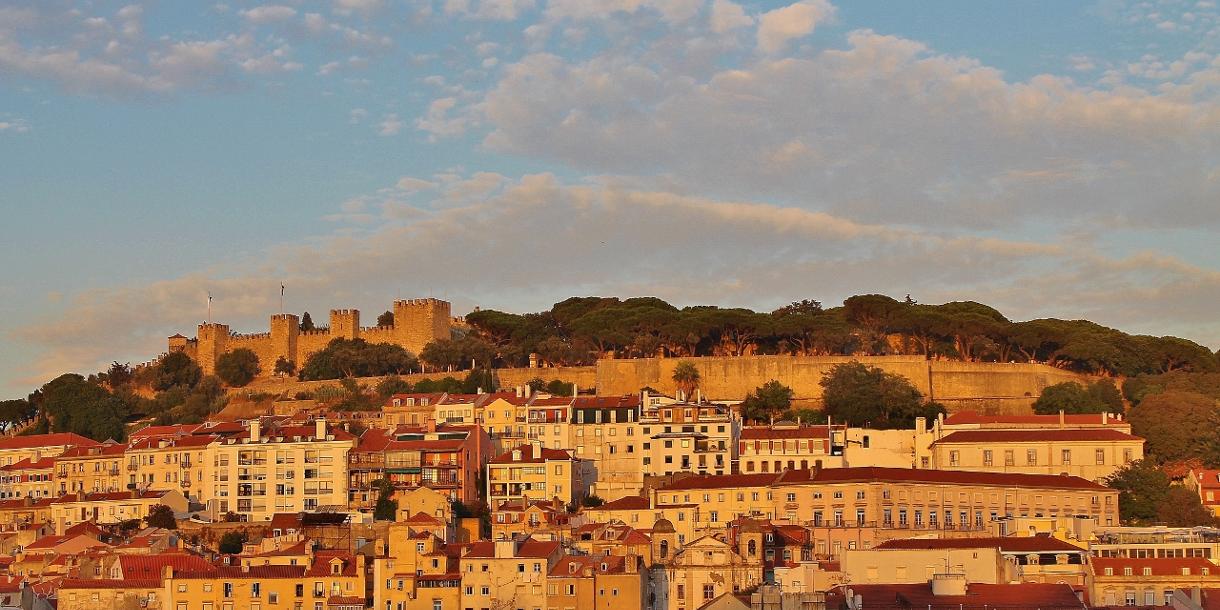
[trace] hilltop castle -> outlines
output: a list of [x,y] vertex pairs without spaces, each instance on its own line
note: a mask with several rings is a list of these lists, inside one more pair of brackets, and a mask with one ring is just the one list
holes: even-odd
[[300,330],[300,320],[296,314],[274,314],[270,320],[270,332],[250,334],[232,334],[228,325],[219,323],[204,323],[199,325],[196,339],[190,339],[179,334],[167,338],[169,352],[181,351],[197,361],[206,375],[214,373],[217,360],[223,354],[241,348],[249,349],[258,356],[262,374],[267,375],[271,373],[278,358],[282,357],[301,367],[310,355],[322,349],[334,338],[356,339],[360,338],[372,343],[396,344],[417,356],[430,341],[449,338],[454,325],[461,322],[451,317],[450,302],[428,298],[422,299],[396,300],[393,304],[394,324],[390,326],[364,327],[360,326],[360,312],[355,309],[331,309],[329,327],[306,331]]

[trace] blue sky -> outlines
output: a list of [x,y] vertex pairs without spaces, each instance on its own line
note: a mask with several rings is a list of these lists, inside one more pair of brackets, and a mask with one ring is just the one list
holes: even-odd
[[835,303],[850,294],[877,291],[932,302],[969,298],[996,305],[1013,318],[1085,317],[1134,332],[1180,335],[1220,347],[1220,248],[1215,248],[1220,221],[1220,20],[1214,0],[1125,2],[752,2],[676,0],[492,0],[175,3],[51,2],[0,5],[0,206],[7,229],[0,256],[0,395],[21,395],[58,372],[154,358],[172,332],[192,333],[212,292],[216,317],[243,331],[262,331],[285,282],[291,311],[357,306],[371,319],[394,298],[432,295],[451,299],[459,313],[475,306],[534,311],[572,294],[654,294],[679,303],[721,303],[768,309],[802,297]]

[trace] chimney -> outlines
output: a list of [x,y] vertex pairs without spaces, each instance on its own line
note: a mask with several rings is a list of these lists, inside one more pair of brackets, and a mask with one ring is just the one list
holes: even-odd
[[637,556],[631,554],[627,554],[624,559],[624,564],[626,573],[633,574],[637,572]]
[[249,421],[249,425],[250,441],[256,443],[260,441],[261,433],[261,422],[259,418],[254,418]]
[[318,440],[325,440],[327,436],[327,423],[325,418],[319,418],[315,420],[315,438]]
[[649,392],[646,388],[641,391],[641,407],[646,409],[648,407],[649,397]]
[[496,540],[494,543],[494,558],[510,558],[514,557],[516,548],[515,541],[511,539],[505,540]]
[[482,395],[484,392],[482,387],[480,385],[478,388],[477,386],[476,394],[478,395]]
[[435,432],[437,427],[437,423],[435,417],[428,417],[426,420],[426,431],[430,433]]
[[1059,412],[1059,428],[1061,429],[1065,427],[1065,412],[1061,409]]

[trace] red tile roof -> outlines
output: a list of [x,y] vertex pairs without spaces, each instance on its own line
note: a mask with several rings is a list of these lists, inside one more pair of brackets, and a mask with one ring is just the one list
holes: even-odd
[[[528,444],[523,444],[511,450],[507,451],[489,462],[493,464],[538,463],[550,460],[569,460],[573,457],[566,451],[558,449],[542,448],[536,454],[534,445]],[[520,459],[513,459],[513,455],[514,451],[520,451]]]
[[29,458],[25,458],[12,464],[0,466],[0,470],[8,471],[31,470],[41,470],[52,469],[55,464],[55,457],[46,457],[33,461]]
[[848,590],[862,598],[862,606],[867,609],[892,610],[902,609],[959,610],[963,608],[984,608],[1000,610],[1068,610],[1082,610],[1086,608],[1069,585],[1032,583],[1012,584],[969,584],[966,595],[962,596],[943,595],[934,596],[928,583],[914,584],[839,585],[827,597],[827,608],[843,608],[843,598]]
[[176,424],[178,425],[148,426],[130,434],[129,439],[133,441],[141,440],[152,437],[179,436],[187,435],[191,434],[202,426],[199,424]]
[[183,552],[170,552],[146,555],[140,554],[125,554],[119,556],[120,567],[125,578],[139,578],[160,579],[164,568],[171,567],[175,574],[194,572],[204,572],[213,571],[216,567],[201,557]]
[[625,572],[625,557],[612,555],[605,556],[563,555],[549,571],[550,577],[569,578],[585,577],[584,570],[588,569],[597,574],[621,574]]
[[[516,550],[513,557],[518,558],[547,558],[560,548],[560,541],[541,541],[528,538],[516,544]],[[479,541],[469,544],[469,551],[464,557],[481,558],[495,558],[495,541]]]
[[794,439],[826,439],[829,435],[829,429],[825,426],[807,426],[787,428],[774,428],[762,426],[758,427],[746,427],[741,430],[740,440],[745,441],[749,440]]
[[779,475],[774,473],[754,473],[750,474],[704,475],[683,478],[657,488],[657,493],[674,491],[703,489],[711,489],[737,487],[762,487],[767,486],[775,482]]
[[156,578],[133,579],[129,578],[119,579],[63,579],[59,587],[62,590],[71,589],[158,589],[163,585],[160,577]]
[[1105,576],[1105,568],[1112,568],[1114,576],[1123,576],[1126,568],[1131,568],[1133,576],[1142,576],[1145,568],[1150,568],[1153,576],[1179,576],[1183,574],[1183,569],[1188,570],[1191,575],[1202,575],[1202,570],[1207,569],[1210,575],[1220,579],[1220,567],[1203,558],[1129,558],[1091,557],[1090,562],[1093,573],[1097,576]]
[[603,504],[597,507],[589,507],[582,509],[585,512],[605,511],[616,510],[645,510],[650,508],[650,503],[648,498],[637,496],[625,496],[623,497]]
[[76,446],[68,449],[58,457],[58,459],[73,458],[89,458],[91,457],[104,458],[124,455],[126,449],[126,445],[116,443],[114,444],[109,444],[85,446]]
[[[958,425],[975,425],[1008,424],[1035,426],[1049,426],[1058,425],[1060,421],[1060,414],[1036,415],[984,415],[971,411],[966,411],[947,415],[943,423],[947,426]],[[1129,423],[1111,414],[1063,414],[1063,420],[1065,424],[1081,425],[1094,425],[1125,426]]]
[[81,446],[96,446],[101,443],[75,433],[51,433],[38,435],[16,436],[0,439],[0,450],[13,449],[29,449],[43,447],[50,447],[70,445]]
[[964,430],[952,432],[932,444],[1024,442],[1037,443],[1044,442],[1124,441],[1141,442],[1145,439],[1112,429],[1099,428],[1095,429],[1059,429],[1037,430]]
[[855,468],[826,468],[816,471],[787,471],[781,475],[781,483],[837,483],[863,481],[880,481],[937,484],[954,484],[1059,489],[1073,489],[1097,491],[1114,491],[1105,486],[1076,476],[931,470],[876,467],[859,467]]
[[888,540],[876,545],[874,549],[889,550],[899,549],[916,550],[987,548],[998,548],[1005,553],[1056,553],[1069,552],[1084,553],[1085,550],[1053,537],[1047,536],[1011,536],[1005,537],[939,538],[912,538]]

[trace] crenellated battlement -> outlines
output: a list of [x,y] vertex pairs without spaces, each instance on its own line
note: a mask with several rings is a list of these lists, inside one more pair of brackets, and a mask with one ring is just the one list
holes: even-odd
[[264,375],[272,375],[275,361],[282,358],[300,365],[335,338],[357,339],[363,338],[371,342],[398,345],[416,355],[431,341],[449,337],[453,326],[464,326],[464,320],[450,316],[451,303],[431,297],[394,300],[395,323],[391,326],[360,326],[360,310],[353,308],[330,309],[330,326],[307,331],[299,329],[299,318],[296,314],[278,313],[270,315],[270,332],[242,333],[231,332],[228,325],[216,322],[199,324],[196,339],[177,335],[167,338],[170,351],[182,351],[198,361],[206,374],[214,373],[216,362],[221,355],[238,348],[250,349],[257,355]]

